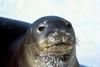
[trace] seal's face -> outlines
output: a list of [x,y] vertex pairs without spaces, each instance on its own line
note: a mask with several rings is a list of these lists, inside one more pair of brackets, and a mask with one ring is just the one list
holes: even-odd
[[[50,18],[43,17],[45,18],[40,19],[35,22],[34,23],[31,29],[32,35],[31,40],[33,41],[28,45],[29,49],[27,49],[27,51],[30,59],[30,56],[31,58],[30,60],[33,62],[34,65],[32,66],[37,67],[50,67],[48,66],[53,67],[63,67],[68,66],[68,65],[71,61],[74,56],[75,58],[75,43],[76,41],[74,31],[72,26],[71,23],[63,19],[58,17],[56,19],[55,17],[53,18],[48,17]],[[36,60],[34,61],[31,60]],[[38,63],[40,64],[37,64]]]

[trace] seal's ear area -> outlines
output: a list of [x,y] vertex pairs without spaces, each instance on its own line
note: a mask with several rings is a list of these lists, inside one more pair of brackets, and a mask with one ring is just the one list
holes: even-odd
[[24,39],[24,43],[27,44],[31,43],[32,41],[32,28],[28,28],[28,29],[25,34]]

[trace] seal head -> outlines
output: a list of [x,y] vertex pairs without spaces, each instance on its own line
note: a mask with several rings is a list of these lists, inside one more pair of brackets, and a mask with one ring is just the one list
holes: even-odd
[[[78,67],[78,64],[76,56],[76,40],[74,31],[71,23],[68,21],[60,17],[54,16],[45,16],[47,17],[43,17],[35,21],[28,30],[25,36],[26,36],[24,42],[26,42],[23,46],[22,44],[22,49],[21,54],[22,58],[21,58],[19,63],[20,63],[22,67],[24,66],[24,67],[28,66],[29,67]],[[25,64],[22,63],[24,62]]]

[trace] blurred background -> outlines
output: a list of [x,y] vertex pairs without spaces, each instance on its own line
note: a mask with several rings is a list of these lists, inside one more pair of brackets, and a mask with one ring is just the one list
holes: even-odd
[[100,47],[100,16],[100,0],[0,0],[0,15],[1,17],[5,17],[18,20],[25,21],[31,23],[32,23],[36,20],[41,17],[50,15],[54,15],[62,17],[71,22],[74,28],[76,34],[77,40],[77,56],[79,63],[85,65],[89,67],[100,67],[100,51],[99,53]]

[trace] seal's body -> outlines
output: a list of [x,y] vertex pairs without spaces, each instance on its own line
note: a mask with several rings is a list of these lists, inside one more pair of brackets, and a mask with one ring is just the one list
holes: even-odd
[[22,37],[19,42],[20,42],[18,47],[17,48],[15,52],[16,53],[12,55],[11,59],[8,64],[9,67],[79,67],[79,66],[76,56],[76,40],[74,31],[72,26],[70,22],[60,17],[52,16],[45,16],[47,17],[43,17],[34,22],[27,31],[25,35],[25,36]]

